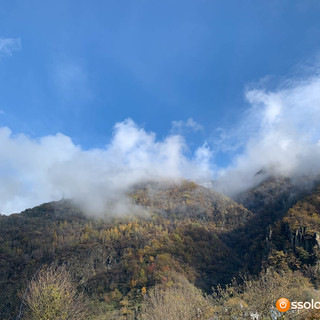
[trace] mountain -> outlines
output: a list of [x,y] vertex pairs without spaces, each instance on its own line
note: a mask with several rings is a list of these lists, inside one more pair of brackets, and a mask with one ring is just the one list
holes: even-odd
[[185,182],[181,184],[169,184],[153,182],[136,187],[134,191],[130,194],[135,203],[151,209],[156,214],[167,219],[174,220],[196,219],[197,221],[214,223],[217,228],[230,230],[231,229],[244,225],[252,214],[251,212],[226,196],[211,189],[200,186],[193,182]]
[[259,185],[232,199],[212,190],[187,181],[177,184],[150,182],[135,186],[129,194],[133,202],[142,208],[143,214],[124,217],[94,218],[88,216],[69,199],[48,203],[8,216],[0,215],[0,319],[15,319],[19,311],[22,295],[31,279],[45,265],[66,265],[74,276],[78,289],[88,296],[92,319],[104,319],[98,316],[121,309],[121,316],[130,320],[140,309],[144,294],[156,285],[173,281],[174,274],[180,274],[197,287],[210,294],[213,287],[226,285],[242,271],[256,276],[262,269],[274,268],[278,270],[302,270],[317,285],[319,281],[316,275],[320,233],[320,188],[301,188],[288,178],[270,177]]
[[234,200],[248,209],[252,213],[251,217],[247,221],[245,225],[235,229],[231,232],[227,234],[225,241],[239,253],[241,259],[246,261],[247,269],[250,273],[257,273],[261,268],[262,264],[265,259],[269,249],[269,244],[268,240],[272,227],[284,216],[291,206],[295,204],[297,200],[303,198],[314,190],[314,184],[308,179],[303,179],[298,182],[287,177],[279,176],[269,176],[258,185],[235,196]]
[[[134,308],[141,299],[141,291],[143,287],[149,288],[167,278],[170,270],[183,274],[191,281],[196,283],[198,287],[208,291],[215,285],[228,282],[241,267],[241,262],[232,248],[227,246],[219,237],[219,232],[233,229],[245,223],[252,213],[241,205],[218,193],[189,181],[176,185],[147,184],[136,188],[129,194],[135,203],[148,209],[149,215],[142,217],[96,219],[88,217],[70,201],[66,200],[44,204],[35,208],[26,210],[20,214],[0,217],[0,266],[2,271],[0,275],[1,290],[0,295],[1,305],[0,314],[3,319],[13,319],[19,305],[18,292],[24,289],[31,278],[41,265],[54,264],[65,264],[69,265],[81,289],[85,290],[92,300],[111,308],[119,308],[123,299],[130,301],[129,307]],[[104,300],[110,301],[108,306]]]
[[266,265],[281,269],[301,270],[307,274],[317,287],[320,283],[319,267],[320,259],[320,185],[311,194],[297,201],[283,216],[283,217],[271,226],[267,241],[268,241],[269,252],[264,262]]

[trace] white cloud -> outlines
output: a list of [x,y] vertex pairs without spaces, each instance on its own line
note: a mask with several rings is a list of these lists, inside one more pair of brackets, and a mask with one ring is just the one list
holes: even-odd
[[191,129],[196,132],[198,131],[202,131],[203,130],[203,126],[198,123],[191,118],[190,118],[186,121],[181,121],[183,120],[177,121],[172,121],[172,132],[179,132],[179,133],[185,130],[186,129]]
[[19,38],[0,38],[0,56],[11,56],[14,51],[19,51],[21,48],[21,39]]
[[[112,139],[109,145],[101,149],[84,150],[72,142],[70,138],[62,134],[35,139],[24,135],[15,135],[6,127],[0,128],[0,149],[5,151],[0,154],[0,212],[5,213],[19,211],[46,201],[57,200],[64,195],[77,200],[89,212],[102,215],[108,207],[108,214],[123,213],[134,210],[125,194],[133,185],[146,180],[172,179],[177,180],[184,178],[204,183],[214,178],[212,158],[213,151],[205,144],[201,146],[190,156],[186,156],[188,148],[182,135],[172,133],[163,140],[158,140],[154,132],[147,132],[131,120],[131,118],[115,124]],[[255,173],[261,171],[290,176],[308,175],[313,176],[320,174],[320,74],[298,81],[286,81],[278,90],[254,89],[246,92],[246,99],[251,105],[233,132],[227,132],[220,128],[220,143],[224,144],[224,150],[235,150],[234,145],[239,149],[230,166],[219,171],[216,186],[222,192],[231,195],[250,187],[260,182],[267,175]],[[187,128],[197,131],[203,128],[190,118],[186,121],[175,121],[172,126],[177,131]]]
[[218,186],[224,192],[231,195],[256,184],[265,177],[261,175],[254,175],[263,168],[266,172],[271,172],[291,177],[299,175],[314,176],[320,173],[320,149],[319,145],[320,133],[320,76],[315,76],[298,81],[286,81],[286,87],[275,91],[257,90],[251,90],[246,93],[246,98],[252,105],[242,123],[240,132],[244,133],[243,128],[250,128],[243,137],[244,152],[236,156],[231,166],[221,171]]
[[147,180],[171,179],[175,180],[183,177],[199,181],[207,180],[212,174],[209,168],[210,150],[205,146],[199,148],[192,159],[188,159],[184,154],[186,147],[183,137],[178,135],[171,135],[161,141],[157,140],[155,134],[138,127],[130,118],[115,125],[111,143],[102,149],[84,150],[72,142],[70,138],[62,134],[34,139],[24,135],[15,135],[6,127],[0,128],[0,148],[7,151],[0,154],[0,212],[7,213],[19,211],[46,201],[57,200],[64,195],[77,200],[89,213],[98,214],[103,214],[108,206],[108,214],[125,213],[134,209],[124,195],[132,185]]

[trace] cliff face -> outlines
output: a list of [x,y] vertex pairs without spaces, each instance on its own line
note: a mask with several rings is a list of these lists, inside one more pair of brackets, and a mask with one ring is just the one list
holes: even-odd
[[319,190],[315,187],[316,182],[307,178],[302,178],[298,181],[283,177],[275,177],[271,176],[258,185],[234,197],[234,200],[246,207],[252,214],[243,226],[233,230],[224,236],[225,241],[238,252],[242,260],[246,261],[244,268],[251,273],[257,273],[263,268],[275,267],[280,269],[283,268],[289,268],[296,270],[307,266],[316,264],[318,252],[318,246],[320,226],[319,219],[320,215],[319,208]]
[[300,247],[309,252],[314,252],[319,249],[320,241],[320,188],[318,187],[312,194],[297,202],[285,215],[282,220],[286,227],[287,233],[290,240],[292,250],[296,252],[297,247]]
[[320,234],[317,232],[309,232],[305,226],[299,227],[298,229],[294,230],[290,230],[290,226],[288,224],[287,227],[287,236],[290,241],[292,250],[296,253],[297,247],[301,247],[309,252],[312,252],[319,249],[320,247]]
[[281,220],[287,211],[296,201],[300,197],[309,191],[304,188],[301,189],[288,178],[284,177],[276,177],[270,176],[260,184],[234,197],[235,201],[243,205],[246,209],[250,210],[251,214],[244,225],[238,227],[225,235],[225,241],[238,252],[242,260],[246,262],[244,268],[248,271],[254,273],[258,273],[264,265],[269,253],[273,246],[272,241],[274,234],[274,225]]
[[289,268],[293,270],[300,270],[312,274],[311,279],[315,284],[319,285],[319,275],[316,271],[320,263],[320,186],[313,190],[311,194],[299,200],[285,212],[281,218],[270,226],[270,235],[266,240],[267,253],[264,258],[263,265],[279,268]]

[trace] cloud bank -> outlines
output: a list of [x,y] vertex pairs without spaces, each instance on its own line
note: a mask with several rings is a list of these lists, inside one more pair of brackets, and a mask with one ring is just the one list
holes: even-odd
[[0,128],[0,146],[2,151],[0,155],[0,176],[1,180],[0,191],[0,212],[6,214],[20,211],[47,201],[60,199],[62,196],[76,200],[89,213],[97,215],[106,214],[126,214],[130,210],[134,210],[125,194],[132,185],[148,180],[170,179],[177,180],[183,177],[199,181],[206,179],[210,176],[209,163],[210,152],[207,146],[199,147],[191,158],[186,156],[187,146],[182,136],[172,134],[162,141],[157,140],[155,134],[138,127],[130,118],[115,125],[111,143],[103,149],[84,150],[72,142],[70,138],[62,134],[34,139],[22,134],[15,135],[6,127]]
[[[320,76],[317,74],[308,78],[297,80],[287,80],[281,85],[281,89],[270,91],[263,89],[248,90],[245,97],[251,106],[235,132],[241,136],[243,152],[235,156],[231,165],[227,168],[221,170],[216,186],[221,191],[229,195],[233,195],[257,184],[269,174],[281,175],[289,177],[296,177],[303,176],[314,177],[320,174]],[[256,174],[260,171],[265,174]]]
[[[153,132],[147,132],[130,119],[117,123],[114,127],[111,143],[100,149],[83,150],[80,146],[74,144],[70,138],[60,133],[39,138],[32,138],[22,134],[14,135],[7,126],[0,128],[0,212],[7,214],[20,211],[47,201],[69,198],[73,198],[89,213],[96,215],[111,214],[126,214],[136,209],[125,195],[131,187],[141,182],[153,180],[170,180],[191,179],[203,184],[215,180],[214,187],[226,194],[232,196],[257,184],[271,174],[292,177],[310,176],[314,177],[320,174],[320,74],[298,80],[287,80],[276,90],[256,89],[246,90],[246,98],[250,106],[239,123],[230,132],[224,131],[225,138],[218,140],[223,149],[214,142],[211,147],[204,144],[191,153],[182,134],[173,133],[185,128],[191,128],[196,131],[203,128],[190,118],[187,122],[177,121],[173,123],[173,131],[164,139],[159,141]],[[220,150],[237,150],[230,165],[224,168],[218,168],[214,162],[214,156]]]

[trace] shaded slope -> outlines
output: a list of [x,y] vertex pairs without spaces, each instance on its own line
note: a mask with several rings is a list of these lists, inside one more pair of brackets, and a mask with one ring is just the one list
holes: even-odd
[[224,242],[235,249],[244,263],[245,267],[249,272],[258,273],[260,270],[269,252],[269,239],[272,227],[276,223],[281,220],[284,215],[291,206],[295,204],[297,200],[311,193],[313,189],[314,183],[307,179],[302,179],[300,184],[286,177],[276,176],[270,176],[260,184],[242,193],[237,195],[234,199],[240,203],[253,213],[251,217],[247,220],[245,226],[241,226],[230,231],[223,236]]
[[310,277],[318,287],[320,283],[319,271],[320,255],[320,186],[318,186],[311,195],[305,197],[294,204],[284,215],[281,220],[277,221],[270,230],[270,236],[268,240],[268,245],[270,249],[264,264],[280,268],[289,268],[293,270],[302,270]]

